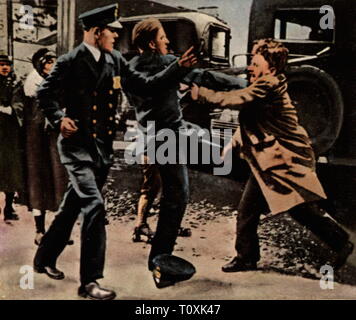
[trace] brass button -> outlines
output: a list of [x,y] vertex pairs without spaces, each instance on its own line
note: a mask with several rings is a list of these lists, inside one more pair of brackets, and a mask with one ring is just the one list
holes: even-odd
[[115,119],[112,117],[110,117],[109,120],[112,121]]
[[99,94],[95,91],[94,90],[93,94],[95,97]]
[[108,131],[108,135],[112,135],[114,133],[111,131],[112,130]]
[[94,137],[92,138],[96,138],[97,136],[97,134],[95,132],[92,136]]
[[111,110],[113,108],[113,104],[109,103],[108,105]]
[[91,108],[95,111],[97,111],[97,106],[95,105]]
[[94,124],[98,123],[97,122],[96,118],[95,120],[94,118],[92,122],[94,123],[92,124]]
[[113,95],[113,90],[110,90],[109,93],[111,95]]

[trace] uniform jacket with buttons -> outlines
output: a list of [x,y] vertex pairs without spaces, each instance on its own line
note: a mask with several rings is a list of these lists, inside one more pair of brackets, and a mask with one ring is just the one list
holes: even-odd
[[53,126],[58,128],[63,117],[74,119],[79,130],[68,138],[59,137],[58,146],[62,163],[72,163],[78,161],[96,162],[99,156],[106,163],[110,165],[113,151],[112,144],[115,134],[115,115],[117,107],[119,90],[123,89],[144,95],[187,73],[186,68],[180,68],[176,60],[161,73],[148,77],[132,70],[126,60],[122,57],[121,53],[115,50],[111,53],[103,53],[98,63],[83,43],[72,51],[59,58],[51,73],[42,84],[38,92],[39,105]]
[[296,110],[292,103],[288,93],[286,77],[282,74],[276,76],[269,75],[261,77],[245,89],[222,92],[218,92],[201,87],[199,91],[199,101],[216,105],[223,107],[240,110],[239,119],[240,125],[233,137],[233,144],[240,146],[243,159],[247,160],[266,199],[272,213],[279,213],[287,210],[301,203],[318,200],[326,197],[322,187],[315,172],[315,158],[311,143],[306,131],[299,123]]

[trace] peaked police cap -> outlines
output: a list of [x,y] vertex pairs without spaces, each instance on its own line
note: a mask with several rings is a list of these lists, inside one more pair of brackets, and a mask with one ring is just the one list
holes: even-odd
[[82,23],[85,28],[100,27],[122,28],[121,23],[117,20],[119,19],[118,10],[119,4],[112,4],[107,6],[96,8],[92,10],[83,13],[78,17]]

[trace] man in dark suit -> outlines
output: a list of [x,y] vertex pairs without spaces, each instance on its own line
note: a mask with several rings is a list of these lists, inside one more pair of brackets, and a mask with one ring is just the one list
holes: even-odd
[[[115,40],[118,36],[117,31],[121,26],[117,19],[117,5],[115,4],[86,12],[79,16],[84,26],[84,42],[68,54],[60,57],[51,73],[42,85],[38,92],[39,103],[46,116],[54,126],[60,129],[61,134],[58,140],[58,146],[61,162],[65,165],[70,181],[58,214],[42,240],[34,260],[35,271],[46,274],[53,279],[63,279],[65,274],[56,268],[56,261],[68,242],[73,226],[79,214],[84,214],[81,235],[80,286],[78,292],[80,296],[100,300],[107,300],[115,298],[115,292],[100,287],[96,280],[103,277],[106,239],[104,202],[101,191],[112,163],[113,152],[112,145],[115,134],[115,116],[119,92],[121,88],[121,78],[125,90],[146,92],[165,85],[169,82],[185,76],[196,59],[189,51],[161,72],[150,77],[145,76],[132,70],[119,52],[113,49]],[[62,108],[66,108],[65,113]]]

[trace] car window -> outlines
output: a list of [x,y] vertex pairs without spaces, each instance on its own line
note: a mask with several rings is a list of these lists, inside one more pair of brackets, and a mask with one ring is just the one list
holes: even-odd
[[326,29],[321,27],[320,23],[322,16],[318,8],[308,8],[304,9],[278,9],[275,15],[274,26],[274,38],[279,40],[296,41],[325,42],[329,43],[334,41],[334,29]]
[[216,31],[212,33],[212,55],[218,57],[223,57],[224,59],[226,52],[225,48],[226,40],[226,32],[222,31],[220,31],[214,30]]
[[229,53],[227,44],[228,42],[228,34],[226,31],[216,27],[211,27],[210,33],[211,49],[211,56],[217,58],[224,59],[228,58]]

